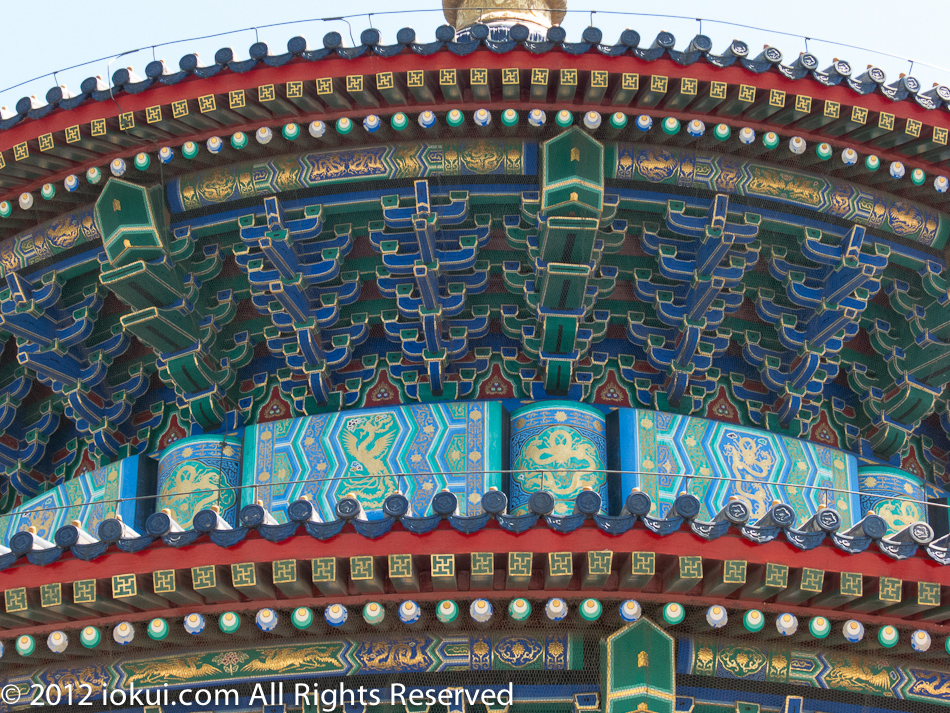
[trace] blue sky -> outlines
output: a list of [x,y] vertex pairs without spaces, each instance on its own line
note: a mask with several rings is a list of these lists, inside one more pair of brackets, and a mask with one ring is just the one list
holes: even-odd
[[[60,82],[77,91],[83,78],[93,75],[109,76],[119,66],[132,66],[141,76],[154,55],[150,45],[176,43],[154,49],[155,56],[176,68],[180,56],[195,51],[209,64],[218,48],[229,45],[241,59],[258,36],[277,52],[284,51],[287,39],[300,34],[313,46],[322,46],[322,36],[333,29],[341,32],[348,44],[348,25],[341,21],[322,21],[315,18],[373,12],[372,25],[382,31],[384,42],[393,42],[398,28],[413,26],[421,40],[431,38],[437,25],[443,24],[440,0],[411,0],[404,4],[381,0],[352,0],[348,2],[231,0],[227,3],[189,0],[97,0],[83,3],[72,0],[47,0],[43,2],[7,2],[0,37],[4,60],[0,65],[0,97],[0,105],[12,107],[20,97],[35,94],[42,98],[55,81],[49,76],[13,89],[5,89],[43,74],[107,56],[105,60],[57,74]],[[615,43],[623,28],[637,29],[646,45],[663,29],[677,36],[677,48],[683,49],[701,26],[694,18],[703,17],[702,32],[712,38],[717,53],[735,37],[747,42],[755,55],[766,43],[780,48],[789,62],[805,49],[805,40],[778,32],[813,37],[807,47],[826,67],[835,57],[848,60],[856,70],[872,63],[884,68],[890,83],[911,69],[908,61],[818,41],[828,39],[916,60],[913,73],[927,89],[935,82],[950,84],[950,53],[946,52],[945,29],[950,21],[949,0],[861,0],[837,3],[821,0],[782,2],[775,0],[678,0],[661,4],[632,0],[569,0],[570,13],[565,23],[569,39],[578,39],[583,28],[592,22],[588,9],[597,7],[592,23],[604,31],[605,41]],[[250,27],[306,20],[298,24],[241,31],[209,39],[188,39]],[[371,24],[369,16],[348,17],[354,39]],[[671,13],[688,19],[612,14],[621,13]],[[768,33],[722,23],[714,20],[766,28]],[[149,48],[114,60],[114,55],[140,47]],[[382,15],[403,8],[420,10],[409,14]],[[933,69],[924,63],[948,69]]]

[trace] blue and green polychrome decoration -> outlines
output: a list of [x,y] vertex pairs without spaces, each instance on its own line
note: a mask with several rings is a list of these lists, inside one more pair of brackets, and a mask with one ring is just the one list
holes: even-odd
[[608,173],[615,179],[639,180],[685,188],[704,188],[715,192],[755,198],[763,198],[818,212],[893,234],[929,247],[942,248],[946,243],[950,228],[947,216],[936,209],[874,191],[842,180],[791,170],[732,156],[698,153],[670,148],[635,144],[616,144],[615,164]]
[[544,490],[555,496],[555,514],[569,514],[573,509],[575,499],[585,488],[599,492],[605,512],[608,504],[606,474],[607,444],[604,414],[596,408],[566,401],[549,401],[525,406],[511,414],[510,458],[512,471],[509,489],[509,511],[517,516],[529,512],[528,501],[532,493]]
[[798,522],[806,521],[826,504],[838,511],[844,529],[859,520],[864,512],[858,498],[858,470],[856,457],[845,452],[770,432],[700,418],[633,409],[621,409],[617,412],[620,482],[623,497],[637,487],[651,496],[655,516],[664,517],[677,495],[685,491],[695,495],[703,505],[698,519],[712,519],[734,495],[749,504],[752,521],[766,514],[776,500],[793,507]]
[[674,640],[668,633],[647,619],[643,618],[615,632],[602,641],[600,645],[601,658],[600,662],[603,706],[603,713],[629,713],[646,710],[652,713],[674,713],[675,694]]
[[414,142],[289,155],[262,161],[250,161],[203,171],[170,181],[166,189],[171,212],[176,213],[246,198],[308,188],[359,181],[391,180],[440,176],[478,176],[535,175],[537,144],[513,140],[474,139],[465,141],[429,142]]
[[236,525],[239,500],[238,489],[241,479],[241,464],[242,444],[239,438],[216,436],[196,436],[177,441],[163,452],[160,459],[157,483],[158,497],[155,510],[169,509],[172,516],[184,528],[190,528],[195,514],[202,510],[217,506],[221,517],[232,526]]
[[316,415],[303,418],[259,424],[245,431],[244,486],[243,505],[259,500],[280,522],[286,522],[288,504],[306,495],[324,521],[334,520],[336,502],[343,497],[356,497],[369,519],[381,518],[383,501],[390,495],[401,492],[409,499],[412,512],[418,516],[431,514],[431,499],[444,488],[456,494],[461,515],[481,514],[481,495],[490,488],[502,486],[502,404],[495,402],[460,402],[427,404]]
[[927,499],[919,479],[902,470],[880,466],[867,466],[860,469],[859,478],[861,508],[864,514],[873,513],[883,518],[888,526],[888,534],[893,534],[917,522],[927,521],[926,507],[921,503],[926,503]]
[[8,516],[0,517],[0,543],[8,544],[11,536],[30,527],[36,528],[35,534],[51,542],[60,527],[79,521],[84,529],[94,535],[102,521],[119,515],[126,524],[139,533],[144,533],[146,519],[153,510],[155,487],[155,465],[150,459],[134,456],[77,476],[41,494],[18,508]]

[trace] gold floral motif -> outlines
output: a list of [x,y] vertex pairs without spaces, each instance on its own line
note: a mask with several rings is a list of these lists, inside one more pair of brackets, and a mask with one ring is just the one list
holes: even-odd
[[505,151],[498,143],[485,140],[463,143],[460,152],[460,156],[462,163],[468,170],[478,174],[488,174],[498,169],[505,159]]

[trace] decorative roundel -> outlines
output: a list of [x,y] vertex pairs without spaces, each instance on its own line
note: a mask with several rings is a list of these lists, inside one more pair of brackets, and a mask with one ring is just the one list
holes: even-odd
[[489,490],[483,494],[481,502],[483,510],[487,513],[495,515],[502,514],[507,507],[507,498],[504,493],[499,490]]
[[473,620],[479,623],[486,623],[492,618],[493,612],[492,604],[488,600],[482,599],[475,599],[470,606],[470,615]]
[[886,80],[886,75],[883,70],[877,67],[872,67],[868,72],[869,77],[878,84],[883,84]]
[[799,57],[800,64],[808,70],[813,70],[817,69],[819,65],[819,58],[813,54],[807,52]]
[[12,210],[11,204],[7,201],[0,201],[0,217],[6,218],[11,214]]
[[113,638],[115,642],[121,645],[127,645],[134,639],[135,633],[134,626],[128,622],[121,622],[114,627],[113,632]]
[[548,619],[552,621],[557,622],[564,620],[568,613],[568,606],[564,600],[560,598],[553,598],[548,600],[545,607],[545,613]]
[[593,515],[599,512],[602,504],[600,494],[592,490],[584,490],[576,496],[575,505],[577,510],[585,515]]
[[241,620],[236,612],[226,612],[221,614],[218,620],[220,630],[224,633],[234,633],[240,628]]
[[764,626],[765,618],[761,611],[753,609],[746,612],[743,618],[743,627],[750,632],[755,633],[761,631]]
[[543,126],[546,121],[546,113],[540,109],[532,109],[528,115],[528,121],[531,126],[538,127]]
[[255,134],[255,138],[257,142],[263,145],[269,144],[273,137],[273,131],[268,127],[260,127]]
[[222,139],[218,136],[213,136],[208,139],[206,143],[206,147],[209,152],[213,154],[218,154],[222,149],[224,145]]
[[336,129],[339,134],[346,135],[352,131],[353,127],[353,121],[347,117],[343,117],[338,119],[336,123]]
[[950,102],[950,87],[943,85],[939,85],[936,89],[937,96],[942,100],[946,102]]
[[398,610],[398,615],[401,622],[405,624],[412,624],[418,621],[421,616],[421,609],[417,603],[411,600],[407,600],[402,602]]
[[789,505],[782,503],[772,507],[772,518],[776,525],[783,527],[792,527],[795,523],[795,512]]
[[335,627],[339,627],[346,623],[348,616],[347,608],[343,605],[335,603],[326,607],[324,611],[324,617],[327,623]]
[[147,632],[149,637],[154,640],[164,640],[168,635],[170,628],[166,620],[162,618],[156,618],[151,620],[147,628]]
[[637,31],[630,29],[625,29],[620,36],[620,43],[628,47],[632,47],[634,48],[638,46],[640,41],[640,36]]
[[531,494],[529,498],[529,510],[542,516],[550,514],[554,509],[556,503],[553,495],[547,491],[539,491]]
[[68,549],[77,543],[79,536],[77,528],[72,525],[65,525],[57,530],[53,539],[57,547],[64,549]]
[[50,183],[45,183],[41,189],[41,196],[46,200],[50,200],[55,197],[56,189],[54,185]]
[[420,113],[418,117],[418,122],[421,128],[428,129],[434,127],[436,123],[436,116],[434,112],[427,110]]
[[100,643],[101,635],[98,629],[92,626],[87,626],[82,629],[80,635],[80,643],[86,648],[94,648]]
[[726,517],[734,524],[742,524],[748,521],[750,517],[750,511],[748,505],[744,502],[740,500],[733,500],[727,504],[726,511]]
[[863,526],[865,535],[873,539],[880,539],[886,534],[887,526],[886,521],[878,515],[870,514],[863,521]]
[[935,538],[935,533],[929,524],[922,522],[916,522],[911,527],[911,535],[915,542],[921,545],[925,545],[931,542]]
[[741,143],[748,145],[754,143],[756,139],[756,133],[752,128],[748,127],[743,127],[739,132],[738,137]]
[[98,184],[101,180],[102,175],[100,169],[96,167],[93,167],[87,170],[86,175],[87,180],[90,184],[94,185]]
[[12,551],[19,555],[26,554],[32,550],[33,540],[33,535],[28,532],[22,531],[13,535],[9,541],[9,546]]
[[312,610],[306,607],[299,607],[292,612],[291,621],[294,626],[299,629],[306,629],[313,623],[313,614]]
[[641,491],[637,491],[631,493],[627,498],[625,504],[626,508],[631,514],[642,517],[648,515],[653,504],[648,494]]
[[842,633],[845,639],[850,643],[858,643],[864,638],[865,630],[863,624],[855,620],[847,620],[842,627]]
[[79,186],[79,178],[74,174],[70,174],[64,181],[64,187],[67,191],[71,193],[77,190]]
[[738,57],[742,58],[747,56],[749,51],[747,44],[740,40],[733,40],[730,47],[732,54]]
[[798,625],[798,619],[793,614],[787,613],[783,613],[778,616],[776,620],[776,628],[779,634],[783,636],[791,636],[797,631]]
[[458,606],[452,600],[443,600],[438,605],[436,609],[437,618],[443,623],[451,623],[458,617]]
[[68,645],[68,638],[64,631],[54,631],[48,636],[47,641],[48,648],[55,653],[63,653],[66,649]]
[[134,165],[137,170],[144,171],[148,169],[150,165],[150,158],[149,153],[141,152],[136,154],[133,161]]
[[453,515],[458,508],[458,500],[455,494],[447,490],[443,490],[435,494],[431,501],[433,512],[439,515],[446,516]]
[[904,77],[904,85],[910,92],[915,93],[919,92],[920,88],[920,82],[914,77]]
[[930,634],[923,630],[915,630],[911,636],[911,646],[914,651],[923,653],[930,649],[932,642]]
[[321,138],[326,132],[326,126],[325,122],[317,120],[310,123],[308,127],[308,131],[310,135],[314,138]]
[[255,622],[260,631],[267,632],[273,631],[277,626],[279,622],[279,618],[276,612],[273,609],[265,608],[258,611],[255,618]]
[[717,629],[725,627],[728,623],[728,612],[723,606],[715,605],[708,608],[705,617],[708,624],[711,628]]
[[602,120],[601,113],[594,111],[589,111],[584,114],[583,121],[585,127],[589,130],[595,130],[600,127]]
[[674,508],[679,516],[689,519],[695,518],[699,514],[701,507],[700,501],[696,496],[688,493],[680,493],[676,498],[674,502]]
[[592,598],[588,598],[581,603],[579,610],[582,617],[585,621],[595,621],[600,618],[603,609],[601,603],[596,599]]
[[470,30],[472,38],[480,41],[488,39],[490,35],[490,29],[485,23],[477,23],[471,26]]
[[282,136],[289,141],[294,141],[300,136],[300,128],[298,124],[291,122],[284,125],[281,130]]
[[673,602],[665,605],[662,611],[663,620],[672,625],[679,624],[685,617],[685,608],[680,604]]
[[807,149],[807,142],[801,137],[796,136],[789,140],[789,149],[793,154],[800,155],[804,154]]
[[556,25],[548,29],[546,35],[548,41],[555,43],[560,43],[564,42],[567,36],[566,31],[563,27]]
[[622,620],[627,623],[631,623],[637,621],[642,615],[642,606],[635,600],[631,599],[623,602],[620,606],[620,615]]
[[644,132],[648,131],[652,128],[653,124],[653,120],[650,116],[646,115],[639,115],[636,120],[636,126],[639,130]]
[[109,518],[101,522],[97,531],[98,538],[103,542],[114,543],[121,539],[123,530],[122,524],[117,518]]
[[169,532],[171,528],[171,520],[168,514],[161,512],[155,512],[147,518],[145,528],[148,535],[155,537],[159,537]]
[[530,35],[530,31],[525,25],[518,23],[511,27],[509,31],[509,38],[514,41],[519,42],[523,42],[529,39]]
[[849,147],[850,148],[846,148],[842,151],[841,158],[842,163],[847,166],[852,166],[856,164],[858,159],[858,154],[854,149]]
[[766,59],[770,62],[774,64],[781,63],[783,56],[781,52],[778,48],[772,46],[768,46],[765,50],[764,54]]
[[455,28],[450,25],[441,25],[436,30],[435,36],[437,41],[444,42],[454,41],[456,34]]
[[205,509],[198,512],[193,519],[193,528],[200,532],[206,533],[214,531],[217,526],[217,513],[209,509]]
[[400,518],[408,513],[410,504],[408,499],[403,495],[399,493],[395,493],[388,496],[384,501],[382,509],[385,515],[394,518]]
[[287,510],[289,520],[296,522],[305,522],[311,519],[313,511],[313,507],[309,500],[301,498],[290,503]]
[[662,30],[657,36],[656,41],[657,45],[665,49],[671,49],[675,47],[675,36],[671,33]]
[[473,122],[480,127],[486,127],[490,125],[492,118],[491,112],[484,108],[480,108],[473,113]]
[[184,628],[187,633],[193,635],[200,635],[204,630],[206,624],[204,616],[198,613],[191,613],[184,618]]
[[510,603],[508,611],[511,618],[517,621],[524,621],[531,615],[532,609],[531,604],[524,598],[513,599]]
[[344,497],[337,501],[335,510],[338,517],[345,520],[350,520],[358,516],[361,511],[361,507],[359,503],[355,498],[349,497]]
[[694,37],[691,44],[692,44],[694,50],[702,52],[710,52],[712,49],[712,40],[706,35],[699,34]]
[[906,169],[903,163],[899,161],[893,161],[890,166],[889,171],[892,178],[899,179],[903,178],[906,172]]
[[126,173],[127,169],[127,165],[125,161],[120,158],[115,158],[110,164],[110,170],[114,177],[121,177]]
[[168,164],[174,157],[174,150],[170,147],[167,146],[160,149],[158,154],[160,162],[164,164]]
[[852,68],[848,62],[843,60],[836,60],[833,65],[835,72],[842,76],[846,77],[850,76],[852,72]]
[[362,125],[365,131],[369,133],[374,133],[380,129],[381,121],[379,117],[375,115],[368,115],[363,119]]
[[413,28],[401,28],[397,33],[396,37],[397,43],[404,44],[409,44],[415,42],[417,36]]
[[379,602],[369,602],[364,605],[362,612],[363,619],[369,624],[375,626],[380,624],[385,618],[385,609]]
[[35,641],[32,636],[26,635],[21,635],[16,640],[15,648],[21,656],[29,656],[35,651]]
[[839,514],[834,510],[830,508],[821,508],[817,514],[817,522],[820,527],[827,532],[835,532],[841,527],[841,519]]
[[260,504],[252,503],[241,509],[239,516],[239,521],[243,527],[255,528],[264,522],[264,509]]
[[604,33],[597,27],[585,27],[583,32],[581,34],[581,41],[591,45],[599,45],[600,41],[604,39]]
[[692,137],[696,138],[701,137],[705,133],[706,127],[704,123],[701,120],[695,119],[689,122],[686,129],[688,134]]
[[945,176],[937,176],[934,180],[933,184],[935,189],[938,193],[946,193],[950,187],[950,180]]

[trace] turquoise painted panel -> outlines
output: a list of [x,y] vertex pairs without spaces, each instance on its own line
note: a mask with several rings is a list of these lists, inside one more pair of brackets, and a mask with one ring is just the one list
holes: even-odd
[[732,495],[741,498],[749,505],[753,521],[766,513],[774,500],[783,502],[794,508],[798,524],[808,519],[826,502],[841,514],[842,528],[847,528],[863,515],[858,496],[858,470],[855,456],[842,451],[773,433],[695,417],[632,409],[620,409],[616,415],[621,491],[618,495],[625,497],[634,488],[640,488],[653,499],[653,516],[664,516],[680,492],[687,491],[697,496],[703,506],[698,519],[709,519],[722,509]]
[[141,534],[145,532],[145,520],[154,510],[155,502],[154,497],[155,489],[155,470],[153,461],[139,456],[134,456],[76,477],[34,498],[7,515],[0,517],[0,541],[8,545],[10,537],[30,526],[36,528],[36,535],[51,541],[59,528],[76,520],[95,537],[100,522],[119,514],[125,523]]
[[586,487],[599,492],[606,512],[607,501],[606,454],[607,446],[604,414],[595,408],[578,403],[562,401],[545,401],[520,408],[511,415],[510,459],[512,472],[509,489],[509,512],[518,515],[527,513],[530,495],[541,490],[549,491],[556,499],[555,514],[568,514],[572,512],[576,496]]
[[497,402],[463,402],[410,405],[316,415],[256,425],[245,432],[244,486],[242,505],[260,500],[279,522],[287,521],[287,505],[306,494],[323,520],[334,520],[336,501],[349,495],[358,499],[369,519],[382,519],[382,504],[387,496],[401,491],[409,500],[414,515],[431,514],[431,497],[444,488],[457,494],[461,515],[481,514],[481,495],[491,487],[502,487],[501,443],[503,408]]
[[157,483],[158,493],[157,510],[168,509],[179,524],[186,529],[190,529],[195,513],[217,505],[221,517],[232,526],[236,525],[240,498],[238,494],[241,477],[242,442],[239,438],[215,436],[197,436],[177,441],[162,453],[159,463]]
[[898,469],[881,466],[869,466],[858,469],[858,477],[861,494],[861,506],[863,514],[874,513],[882,517],[888,524],[888,534],[892,534],[916,522],[927,522],[926,496],[921,483],[914,475]]

